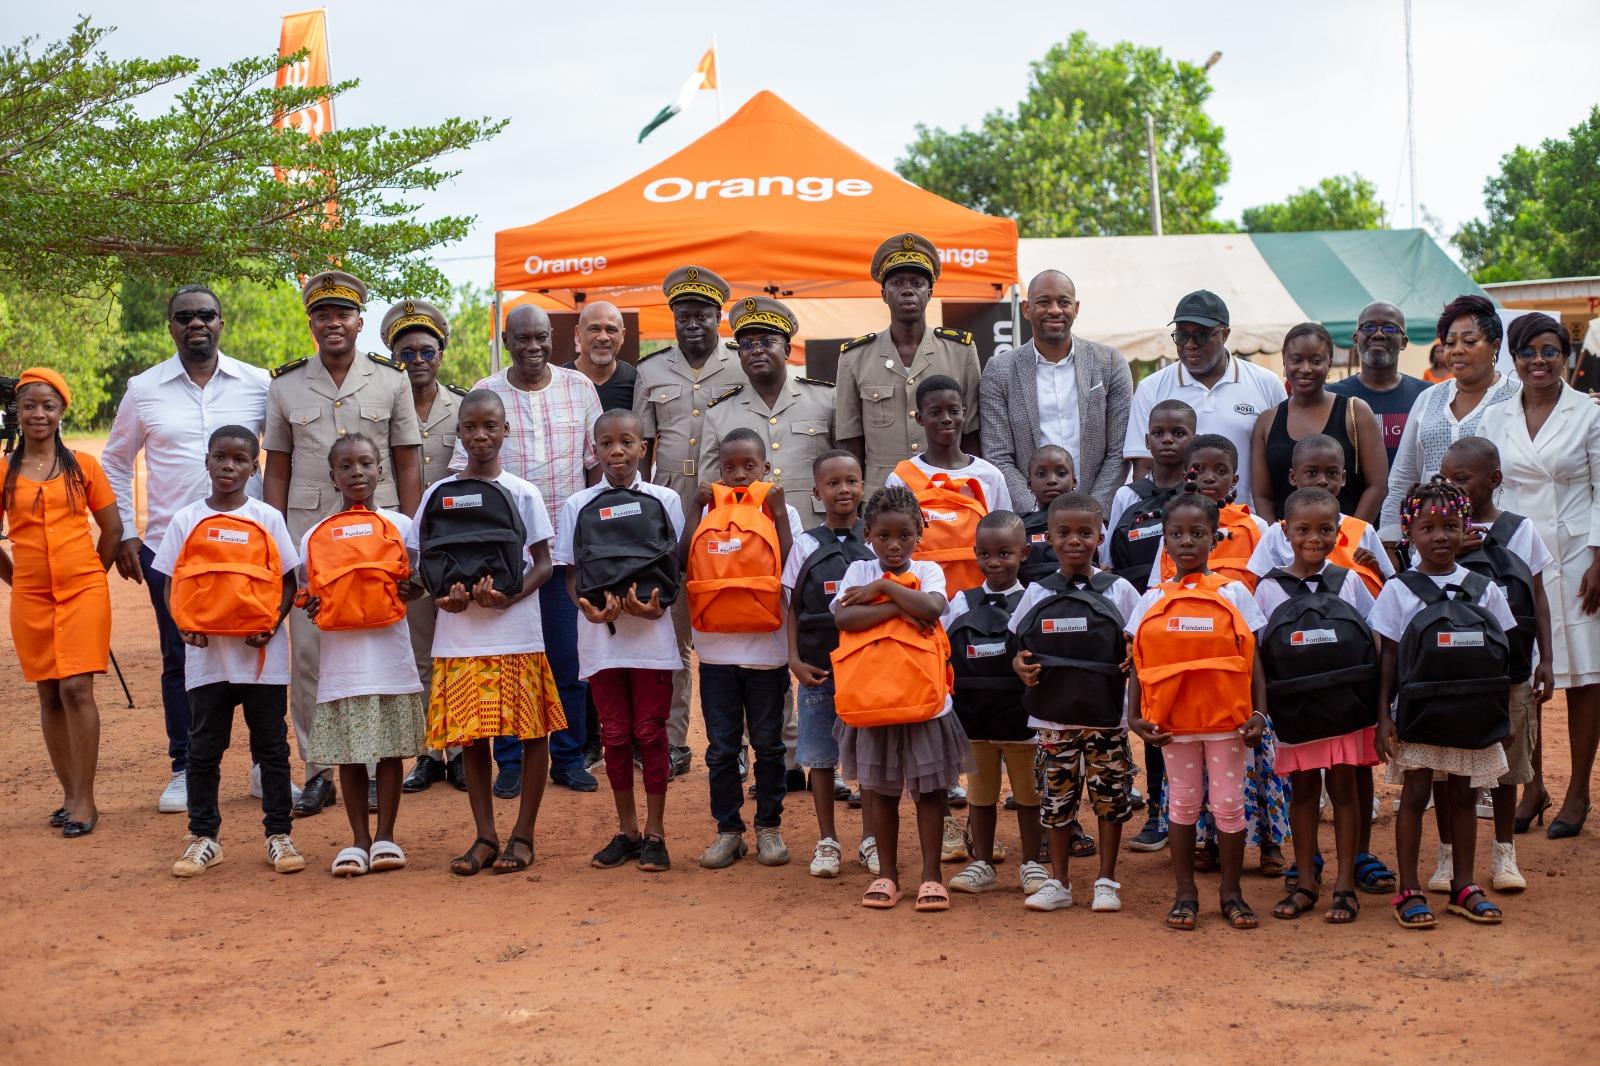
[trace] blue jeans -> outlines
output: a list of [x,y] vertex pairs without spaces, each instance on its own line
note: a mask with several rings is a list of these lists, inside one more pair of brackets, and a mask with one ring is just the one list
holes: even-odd
[[154,550],[142,544],[139,555],[141,569],[156,617],[162,663],[161,688],[169,755],[173,773],[187,771],[189,736],[192,720],[189,699],[185,687],[185,648],[180,633],[169,612],[166,601],[167,575],[153,569]]
[[796,746],[796,761],[798,766],[808,769],[821,768],[836,769],[839,761],[839,747],[833,733],[833,727],[837,720],[834,703],[835,690],[832,675],[818,687],[798,686],[798,736]]
[[746,827],[741,815],[744,793],[736,765],[746,729],[755,755],[754,771],[756,795],[755,827],[759,829],[779,827],[785,790],[785,747],[782,734],[790,675],[786,668],[760,669],[703,663],[699,664],[702,709],[708,743],[705,759],[709,778],[711,812],[720,832],[742,833]]
[[[538,591],[546,656],[555,679],[568,727],[551,735],[549,745],[551,773],[570,772],[584,769],[583,753],[587,739],[586,714],[587,684],[579,679],[579,662],[577,648],[578,609],[566,589],[566,566],[554,566],[551,578]],[[515,760],[520,763],[520,742]],[[497,741],[497,761],[501,755]]]

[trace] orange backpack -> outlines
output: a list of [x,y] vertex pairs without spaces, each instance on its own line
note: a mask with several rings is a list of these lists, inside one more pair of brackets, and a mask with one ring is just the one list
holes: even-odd
[[1359,576],[1369,592],[1375,597],[1381,592],[1384,582],[1381,574],[1369,567],[1357,564],[1354,559],[1354,551],[1360,547],[1362,536],[1369,524],[1354,516],[1344,516],[1340,525],[1336,546],[1329,554],[1328,561],[1345,568]]
[[278,547],[270,533],[259,523],[236,512],[210,515],[197,524],[185,540],[172,573],[169,591],[171,615],[179,630],[210,635],[242,637],[273,630],[278,623],[283,591],[283,572]]
[[781,594],[781,559],[777,528],[762,508],[771,484],[759,481],[739,489],[718,483],[712,484],[713,504],[696,530],[690,546],[685,587],[688,594],[693,629],[710,633],[752,633],[777,631],[784,618]]
[[952,475],[944,471],[929,475],[909,459],[896,464],[894,472],[915,495],[922,511],[924,526],[914,558],[934,562],[943,570],[949,590],[962,590],[982,585],[984,576],[977,563],[974,548],[978,521],[989,512],[982,484],[977,479]]
[[[855,728],[910,724],[930,720],[942,711],[953,686],[949,641],[941,625],[926,634],[902,614],[867,629],[841,632],[839,646],[831,653],[837,718]],[[885,578],[918,591],[921,582],[909,571],[899,575],[884,573]]]
[[[1247,506],[1234,504],[1219,508],[1218,539],[1213,548],[1207,564],[1208,569],[1228,580],[1240,582],[1253,591],[1259,578],[1248,569],[1248,562],[1261,538],[1261,533]],[[1163,545],[1160,571],[1162,582],[1172,581],[1176,573],[1175,565]]]
[[320,601],[315,623],[323,631],[349,630],[389,626],[405,618],[406,608],[395,583],[410,576],[410,568],[404,543],[396,526],[362,506],[330,516],[313,530],[307,542],[305,565],[308,582],[306,592]]
[[1161,585],[1163,594],[1142,618],[1133,640],[1133,659],[1139,682],[1143,718],[1177,735],[1230,732],[1244,723],[1252,715],[1251,686],[1255,637],[1237,608],[1217,591],[1230,580],[1213,572]]

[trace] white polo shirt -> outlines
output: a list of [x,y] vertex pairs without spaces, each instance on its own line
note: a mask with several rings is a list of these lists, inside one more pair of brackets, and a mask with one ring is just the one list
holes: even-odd
[[1229,354],[1229,367],[1210,389],[1196,381],[1179,361],[1143,379],[1135,390],[1123,450],[1125,459],[1150,459],[1144,439],[1149,427],[1150,412],[1156,404],[1170,398],[1187,402],[1197,413],[1197,434],[1215,433],[1231,439],[1239,453],[1236,503],[1251,504],[1251,439],[1258,415],[1283,403],[1287,395],[1282,381],[1275,373]]

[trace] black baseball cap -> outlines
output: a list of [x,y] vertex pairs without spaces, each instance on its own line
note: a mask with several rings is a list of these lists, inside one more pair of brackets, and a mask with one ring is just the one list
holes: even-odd
[[1188,294],[1180,299],[1171,323],[1188,322],[1210,327],[1229,326],[1229,313],[1226,303],[1216,294],[1206,290],[1199,290]]

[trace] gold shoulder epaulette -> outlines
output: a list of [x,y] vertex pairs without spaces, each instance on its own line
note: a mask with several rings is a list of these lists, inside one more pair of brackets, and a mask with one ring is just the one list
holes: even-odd
[[460,397],[464,397],[468,394],[468,390],[455,385],[445,385],[446,390]]
[[670,345],[656,349],[648,353],[641,355],[636,361],[635,366],[641,365],[645,362],[672,349],[675,345]]
[[728,340],[723,343],[725,348],[731,351],[738,351],[738,344],[736,340]]
[[275,368],[270,372],[273,379],[304,366],[310,361],[307,357],[285,363]]
[[398,361],[387,356],[369,352],[367,356],[371,361],[380,365],[402,372],[406,370],[406,366]]
[[971,332],[954,329],[940,326],[935,329],[936,336],[966,345],[973,345],[974,341]]
[[718,396],[707,405],[707,410],[716,406],[725,400],[739,393],[746,386],[739,384]]
[[830,388],[836,388],[835,382],[805,377],[801,377],[796,380],[802,383]]
[[869,333],[864,335],[843,343],[840,347],[840,353],[870,342],[876,337],[877,333]]

